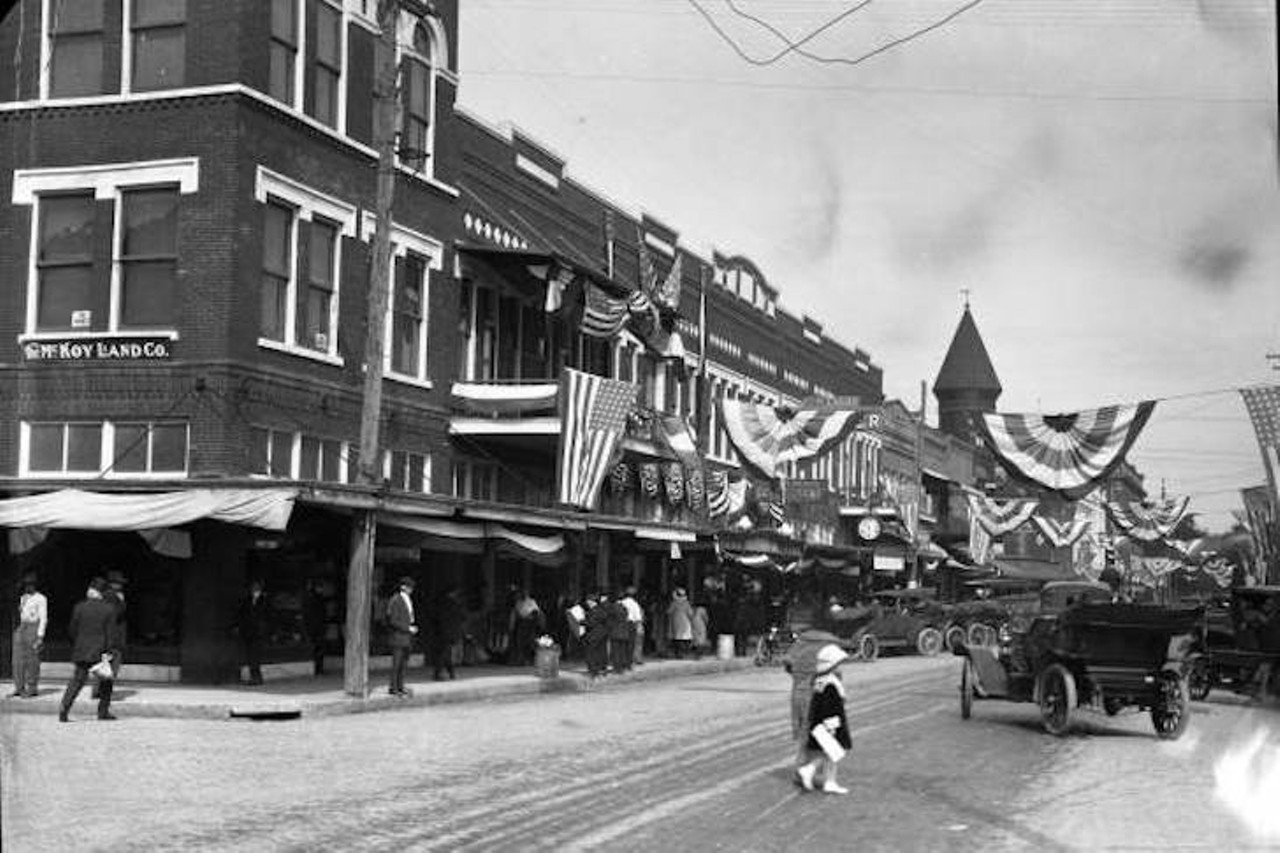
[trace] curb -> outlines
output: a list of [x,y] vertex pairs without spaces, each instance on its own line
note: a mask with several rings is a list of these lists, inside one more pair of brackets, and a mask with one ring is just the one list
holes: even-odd
[[[230,721],[251,720],[290,720],[306,717],[326,717],[479,702],[509,697],[517,698],[556,693],[590,693],[620,686],[739,671],[756,668],[751,658],[713,659],[688,661],[679,667],[638,667],[626,673],[594,679],[581,672],[561,673],[555,677],[519,676],[452,683],[444,687],[421,691],[407,698],[377,695],[362,699],[343,696],[330,699],[309,699],[304,695],[295,700],[250,700],[243,702],[155,702],[122,700],[112,705],[112,712],[122,719],[134,718],[189,719]],[[9,699],[0,700],[0,714],[56,715],[61,691],[54,691],[34,701]],[[72,721],[94,722],[94,704],[81,701],[72,711]]]

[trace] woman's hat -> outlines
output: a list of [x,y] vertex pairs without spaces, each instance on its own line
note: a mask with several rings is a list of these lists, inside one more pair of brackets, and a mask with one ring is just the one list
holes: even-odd
[[686,597],[686,591],[682,588],[676,588],[674,592],[674,598],[682,599]]
[[413,578],[409,576],[402,576],[399,580],[399,586],[415,587],[415,582]]
[[827,673],[834,669],[847,659],[848,655],[839,645],[829,644],[820,649],[816,656],[816,664],[815,673],[819,675]]

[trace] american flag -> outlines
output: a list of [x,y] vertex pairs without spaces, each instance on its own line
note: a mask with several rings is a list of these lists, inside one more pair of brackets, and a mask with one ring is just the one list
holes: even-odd
[[1280,444],[1280,385],[1240,389],[1255,431],[1264,463],[1273,501],[1280,494],[1277,490],[1280,474],[1280,459],[1277,455],[1277,449]]
[[582,333],[592,337],[605,338],[613,337],[622,329],[628,318],[628,300],[612,298],[596,285],[587,282],[585,286],[585,302],[581,329]]
[[646,293],[651,291],[657,286],[657,274],[645,240],[643,229],[637,224],[638,283],[637,289]]
[[1258,565],[1264,577],[1266,568],[1272,563],[1275,550],[1274,544],[1276,514],[1273,493],[1268,486],[1255,486],[1241,490],[1247,529],[1253,542]]
[[624,433],[627,417],[637,398],[638,387],[632,383],[619,381],[565,368],[561,384],[561,430],[558,467],[558,498],[563,503],[593,510]]
[[664,281],[660,286],[655,282],[654,298],[660,305],[672,309],[678,309],[682,290],[682,256],[677,252],[675,260]]

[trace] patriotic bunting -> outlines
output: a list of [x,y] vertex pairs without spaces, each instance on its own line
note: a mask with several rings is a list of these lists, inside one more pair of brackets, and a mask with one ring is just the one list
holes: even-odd
[[1032,516],[1033,522],[1053,547],[1070,547],[1077,541],[1089,530],[1090,526],[1088,519],[1077,515],[1069,521],[1061,521],[1038,514]]
[[650,292],[657,286],[657,274],[645,240],[643,229],[637,223],[637,253],[638,275],[637,290],[646,293]]
[[557,475],[559,500],[563,503],[590,509],[595,509],[601,487],[614,461],[615,454],[621,442],[628,414],[636,401],[638,388],[635,384],[612,380],[565,367],[562,378],[561,401],[561,429]]
[[1073,567],[1076,573],[1089,580],[1098,581],[1106,564],[1106,557],[1105,546],[1101,537],[1097,535],[1092,534],[1080,537],[1073,549]]
[[774,501],[765,501],[765,510],[768,515],[776,525],[782,525],[786,521],[785,509],[783,505]]
[[684,418],[676,415],[661,414],[658,418],[658,428],[655,432],[660,442],[687,466],[694,469],[702,462],[692,430]]
[[705,485],[703,472],[700,467],[693,467],[688,472],[686,483],[686,492],[689,506],[694,509],[699,509],[703,506],[705,495]]
[[1276,551],[1275,542],[1276,521],[1275,512],[1276,505],[1268,486],[1255,486],[1240,490],[1244,507],[1244,526],[1250,535],[1258,561],[1264,566],[1269,566]]
[[823,403],[807,403],[795,411],[762,403],[723,398],[719,403],[726,432],[742,457],[770,478],[776,477],[780,468],[788,462],[818,456],[828,452],[859,423],[859,409]]
[[625,494],[631,491],[634,484],[634,477],[632,469],[630,465],[624,461],[620,461],[613,468],[611,474],[611,488],[615,494]]
[[970,520],[969,554],[974,563],[978,565],[988,564],[992,550],[992,539],[990,535],[978,520],[978,513],[970,511]]
[[1032,498],[1016,498],[1003,501],[980,495],[968,495],[968,501],[972,515],[989,536],[998,537],[1015,529],[1030,519],[1039,505],[1039,500]]
[[1146,506],[1136,501],[1106,501],[1106,509],[1117,526],[1133,539],[1143,542],[1156,542],[1169,536],[1186,514],[1189,503],[1188,496],[1178,499],[1170,499],[1153,506]]
[[1031,414],[984,414],[978,420],[988,443],[1004,466],[1015,475],[1072,497],[1080,497],[1121,462],[1150,417],[1155,405],[1155,401],[1145,401],[1134,405],[1117,405],[1074,413],[1046,416]]
[[749,483],[745,478],[731,481],[725,471],[711,473],[707,497],[709,516],[714,517],[721,515],[732,516],[740,512],[745,505],[746,492]]

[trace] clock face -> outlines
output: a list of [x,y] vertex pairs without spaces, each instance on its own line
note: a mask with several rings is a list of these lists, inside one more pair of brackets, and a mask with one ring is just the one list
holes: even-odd
[[862,519],[858,525],[858,532],[861,538],[865,540],[871,540],[877,538],[880,534],[881,530],[881,526],[878,520],[869,516]]

